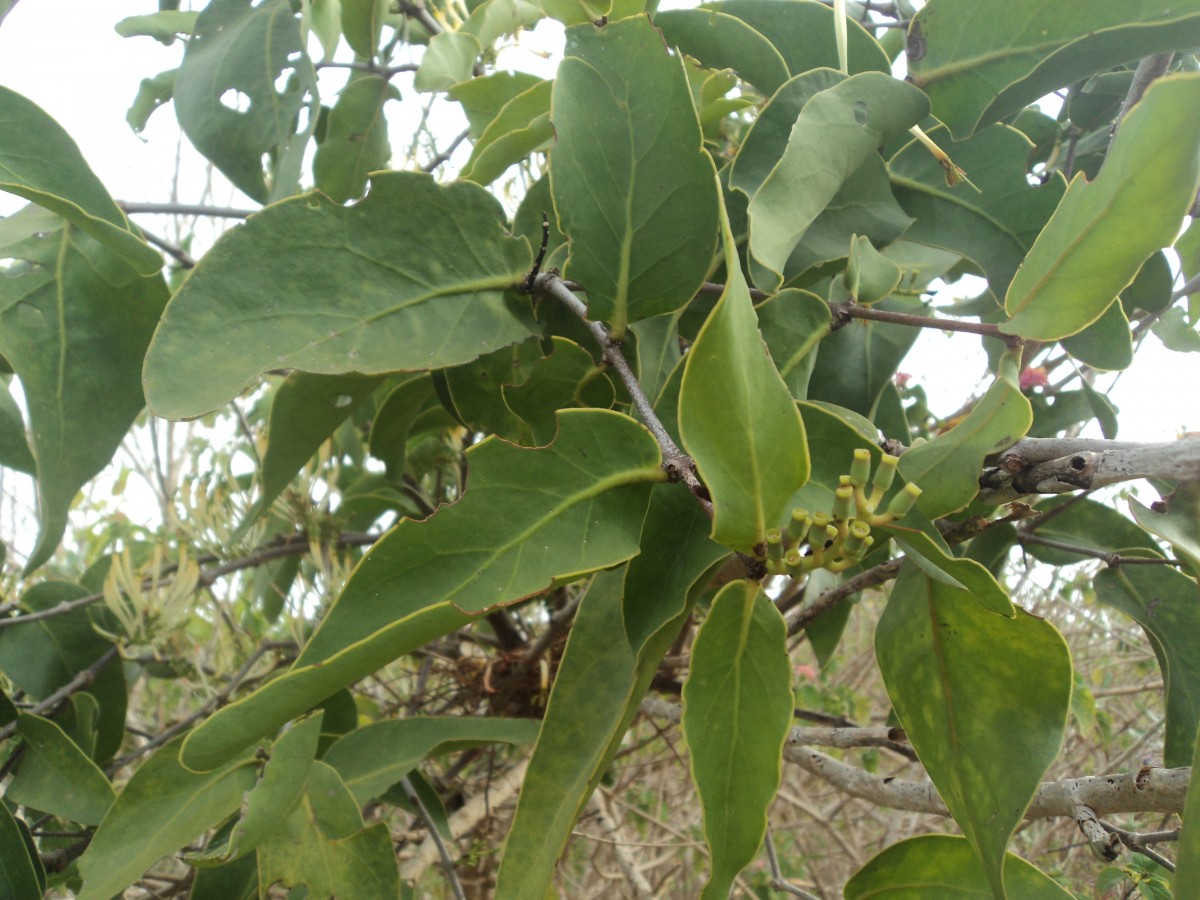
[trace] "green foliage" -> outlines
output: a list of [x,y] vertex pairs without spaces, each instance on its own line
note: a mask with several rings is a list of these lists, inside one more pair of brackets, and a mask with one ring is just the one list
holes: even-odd
[[[194,898],[262,898],[280,885],[313,898],[449,893],[469,868],[501,899],[565,894],[618,864],[639,894],[656,891],[628,855],[656,845],[667,797],[689,810],[671,829],[670,869],[682,893],[714,898],[816,873],[842,852],[776,828],[766,877],[754,859],[788,807],[814,815],[784,764],[786,742],[837,745],[842,758],[790,745],[786,757],[874,802],[920,809],[910,778],[931,779],[964,837],[913,833],[876,814],[891,843],[845,882],[845,897],[1069,897],[1064,884],[1131,884],[1145,896],[1168,897],[1164,869],[1073,860],[1047,873],[1019,856],[1036,845],[1017,831],[1052,763],[1084,760],[1064,739],[1191,765],[1199,719],[1200,441],[1191,438],[1108,481],[1149,476],[1164,498],[1119,512],[1106,497],[1039,497],[1089,487],[1112,446],[1077,443],[1079,427],[1115,436],[1119,418],[1096,372],[1130,368],[1151,329],[1170,350],[1200,349],[1200,230],[1180,231],[1200,188],[1200,3],[965,0],[865,5],[739,0],[661,12],[636,0],[495,0],[397,5],[379,0],[215,0],[123,19],[119,34],[176,48],[176,67],[143,80],[127,119],[136,131],[169,102],[186,137],[227,182],[264,207],[211,242],[195,230],[175,248],[133,226],[64,129],[29,99],[0,86],[0,189],[32,204],[0,221],[0,465],[32,477],[37,537],[20,533],[26,513],[1,509],[0,728],[0,895],[108,898],[165,872]],[[1108,654],[1126,653],[1139,698],[1161,677],[1162,745],[1107,712]],[[923,327],[944,329],[987,370],[942,363],[952,407],[899,371]],[[543,77],[506,70],[517,32],[549,18],[567,26]],[[1174,895],[1197,890],[1196,790],[1186,807]],[[1053,622],[1102,636],[1073,656]],[[1152,790],[1124,811],[1179,812]],[[449,861],[427,874],[437,834]],[[458,117],[466,128],[452,146],[443,123]],[[788,737],[796,716],[822,723]],[[892,75],[902,43],[909,80]],[[1017,542],[1035,568],[1008,561]],[[149,483],[157,510],[134,498]]]

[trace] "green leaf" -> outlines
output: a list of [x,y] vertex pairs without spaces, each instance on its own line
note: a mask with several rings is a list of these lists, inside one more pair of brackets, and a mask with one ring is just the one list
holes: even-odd
[[[822,339],[809,381],[808,398],[841,406],[867,417],[872,413],[882,391],[891,382],[899,365],[917,339],[919,329],[904,325],[874,321],[856,320]],[[928,314],[925,307],[908,301],[892,298],[880,303],[877,308],[920,315]]]
[[[1128,518],[1106,504],[1075,495],[1049,499],[1039,504],[1038,511],[1053,514],[1037,527],[1035,534],[1084,548],[1108,553],[1135,549],[1137,556],[1163,556],[1162,552],[1153,538]],[[1033,558],[1052,566],[1062,566],[1085,561],[1081,555],[1029,542],[1024,548]]]
[[612,7],[612,0],[539,0],[540,6],[546,15],[569,26],[595,23],[608,15]]
[[590,318],[606,321],[617,338],[623,336],[629,322],[675,310],[690,300],[705,280],[715,246],[718,196],[712,161],[702,146],[702,135],[681,59],[672,57],[646,16],[637,16],[596,29],[591,23],[568,30],[565,56],[555,82],[551,116],[557,141],[550,155],[551,186],[560,226],[571,242],[565,276],[587,286]]
[[780,375],[794,398],[803,400],[807,395],[809,380],[818,356],[817,348],[829,334],[831,316],[828,305],[814,294],[794,289],[785,289],[757,308],[759,327]]
[[646,548],[671,546],[672,553],[645,552],[630,562],[621,585],[621,573],[599,573],[582,600],[552,689],[543,725],[523,785],[502,860],[496,896],[543,897],[579,813],[608,768],[664,654],[676,638],[708,573],[729,552],[708,540],[708,520],[690,494],[671,484],[655,487],[643,534]]
[[384,462],[390,475],[397,477],[404,475],[408,433],[419,415],[436,402],[430,375],[419,375],[398,385],[389,392],[379,404],[371,423],[369,434],[369,449],[372,456]]
[[170,69],[150,78],[141,79],[138,92],[126,115],[126,121],[135,133],[140,134],[146,127],[149,117],[159,108],[172,100],[177,69]]
[[367,60],[373,60],[379,52],[382,29],[391,4],[386,0],[340,0],[342,32],[351,48],[360,57]]
[[[897,201],[914,220],[905,239],[951,250],[972,260],[984,271],[993,295],[1002,298],[1022,261],[1059,203],[1066,187],[1063,178],[1055,173],[1039,188],[1026,181],[1027,162],[1034,145],[1017,129],[997,124],[950,148],[955,164],[965,170],[978,192],[963,184],[951,189],[945,182],[945,171],[935,157],[917,140],[910,142],[887,163]],[[933,141],[947,145],[949,134],[943,126],[926,132]]]
[[1130,510],[1138,524],[1147,531],[1171,543],[1177,555],[1187,560],[1191,567],[1193,576],[1200,577],[1200,486],[1194,482],[1180,482],[1169,498],[1167,511],[1163,513],[1143,505],[1130,497]]
[[1176,307],[1165,311],[1152,327],[1155,334],[1167,349],[1177,352],[1200,352],[1200,334],[1194,324],[1188,321],[1185,311],[1181,308]]
[[161,255],[142,239],[87,164],[74,141],[58,123],[39,107],[16,92],[0,86],[0,129],[6,137],[0,150],[0,190],[15,194],[54,212],[76,225],[115,254],[123,258],[142,275],[156,274],[164,264]]
[[[1160,251],[1148,258],[1133,281],[1120,295],[1127,317],[1133,314],[1137,308],[1154,313],[1161,313],[1170,305],[1173,286],[1174,277],[1165,253]],[[1175,247],[1183,261],[1183,251],[1180,245],[1183,240],[1183,235],[1176,242]],[[1196,236],[1200,239],[1200,228],[1196,228]],[[1185,235],[1194,231],[1190,226]],[[1184,272],[1188,265],[1184,262]]]
[[517,386],[502,385],[501,393],[512,412],[528,424],[533,442],[538,445],[546,445],[553,441],[558,427],[555,411],[576,406],[605,409],[612,407],[615,397],[613,385],[588,352],[577,344],[564,338],[552,337],[552,353],[534,365],[527,378]]
[[923,529],[896,524],[876,526],[877,531],[896,540],[909,559],[931,579],[969,593],[989,612],[1011,618],[1014,613],[1014,607],[1004,589],[986,567],[972,558],[955,556],[932,523],[926,523]]
[[414,80],[414,88],[420,92],[444,91],[470,79],[476,61],[482,50],[480,43],[475,36],[461,31],[446,31],[433,37],[422,59]]
[[1200,650],[1191,638],[1200,626],[1200,593],[1196,581],[1166,566],[1154,565],[1135,565],[1125,567],[1107,568],[1098,573],[1093,582],[1098,600],[1127,614],[1143,627],[1156,655],[1165,685],[1166,720],[1164,744],[1164,764],[1171,767],[1191,764],[1200,716]]
[[[932,580],[911,566],[904,566],[876,631],[875,652],[894,708],[926,770],[978,856],[995,897],[1005,897],[1002,872],[1007,843],[1061,746],[1071,695],[1073,675],[1069,649],[1050,623],[1017,609],[1015,619],[989,613],[962,592]],[[1021,754],[998,754],[995,750],[1013,735],[1021,735]]]
[[267,428],[267,448],[263,455],[261,472],[262,494],[246,521],[251,520],[266,510],[307,462],[350,414],[366,399],[382,380],[379,376],[344,375],[340,376],[312,375],[297,371],[289,375],[277,389],[272,399]]
[[987,456],[1010,447],[1026,434],[1034,420],[1030,403],[1018,388],[1016,367],[1020,364],[1019,355],[1010,354],[1001,361],[1001,373],[966,417],[956,423],[952,428],[920,446],[912,447],[901,455],[899,469],[905,480],[922,488],[923,492],[916,503],[929,518],[938,518],[966,507],[979,491],[979,473]]
[[499,178],[511,165],[527,158],[531,153],[548,148],[553,143],[554,131],[550,123],[550,107],[553,82],[541,81],[506,103],[480,136],[473,147],[471,155],[460,174],[461,178],[486,186]]
[[[811,0],[780,3],[776,0],[726,0],[706,5],[705,9],[728,14],[741,20],[771,41],[782,56],[789,72],[794,75],[816,68],[839,68],[838,53],[834,39],[834,11],[829,5]],[[855,21],[847,20],[847,41],[849,74],[871,71],[890,72],[890,61],[880,45]]]
[[142,277],[106,247],[66,222],[57,219],[55,226],[4,250],[4,255],[26,260],[34,265],[11,269],[0,281],[0,353],[20,376],[30,423],[30,447],[37,462],[40,533],[25,569],[30,572],[45,562],[55,550],[66,526],[68,510],[78,490],[110,462],[117,448],[144,404],[138,366],[168,295],[161,276]]
[[79,900],[107,900],[125,889],[162,857],[175,851],[231,815],[255,782],[254,758],[248,753],[223,759],[221,766],[206,774],[190,773],[179,764],[180,737],[160,748],[136,770],[104,818],[78,864],[84,887],[78,894]]
[[177,36],[190,36],[199,13],[192,11],[162,9],[154,13],[127,17],[119,21],[114,27],[118,35],[126,38],[136,36],[150,36],[169,46]]
[[713,540],[740,551],[750,552],[765,539],[766,531],[781,521],[789,499],[808,479],[810,466],[803,423],[791,395],[765,349],[728,221],[721,213],[727,281],[724,293],[710,314],[686,357],[679,403],[679,430],[685,447],[692,457],[713,501]]
[[455,85],[447,90],[447,97],[459,103],[467,119],[471,138],[478,140],[486,128],[499,114],[502,108],[514,98],[540,83],[543,80],[527,73],[501,71],[473,78]]
[[[0,630],[0,668],[11,681],[34,699],[44,699],[73,680],[79,673],[89,667],[111,648],[112,644],[97,633],[90,610],[81,606],[70,613],[28,623],[12,623]],[[89,687],[89,692],[100,705],[100,713],[93,759],[104,760],[110,758],[119,747],[123,738],[127,701],[126,685],[123,667],[115,660],[100,672]],[[29,588],[21,597],[21,608],[32,611],[48,609],[64,601],[76,600],[88,594],[88,590],[78,585],[59,581],[44,581]]]
[[827,206],[842,186],[880,147],[928,115],[928,100],[908,84],[881,73],[869,72],[850,77],[825,90],[819,91],[807,102],[792,129],[786,151],[750,200],[748,211],[750,226],[750,251],[758,263],[774,275],[774,284],[759,285],[772,290],[781,282],[787,260],[813,222]]
[[1091,368],[1103,371],[1124,370],[1132,364],[1134,353],[1129,321],[1121,303],[1114,303],[1094,322],[1081,331],[1062,340],[1062,346],[1073,357]]
[[391,157],[384,107],[387,101],[400,99],[399,91],[381,76],[366,75],[350,81],[342,91],[329,116],[324,138],[317,150],[313,164],[313,171],[316,187],[335,201],[342,202],[361,196],[366,188],[369,173],[386,167]]
[[[213,410],[246,388],[263,372],[284,367],[322,374],[371,374],[452,366],[522,339],[532,332],[525,303],[506,292],[524,276],[531,262],[527,242],[506,235],[499,204],[481,188],[463,182],[440,188],[429,176],[413,173],[377,174],[368,197],[352,207],[342,207],[314,193],[275,204],[223,236],[197,266],[167,308],[146,358],[145,375],[148,399],[158,414],[170,417],[196,416]],[[459,252],[464,241],[472,247],[470,255]]]
[[[1172,887],[1178,897],[1184,897],[1200,889],[1200,779],[1192,779],[1189,784],[1183,815],[1183,824],[1175,860],[1176,868]],[[1192,772],[1200,771],[1200,742],[1197,743],[1192,762]]]
[[539,723],[533,720],[519,719],[436,717],[415,716],[402,719],[383,721],[364,726],[339,739],[323,757],[323,761],[335,769],[360,806],[379,797],[416,767],[422,760],[436,754],[497,743],[520,745],[532,743],[537,737]]
[[[515,447],[493,438],[468,450],[469,487],[462,499],[420,522],[403,520],[365,555],[291,671],[213,715],[189,736],[182,759],[198,771],[220,764],[230,752],[268,734],[330,694],[433,639],[469,623],[471,615],[533,595],[559,580],[611,566],[636,555],[651,482],[661,480],[659,449],[646,430],[623,414],[597,410],[568,410],[560,413],[559,435],[551,446],[536,450]],[[531,495],[526,486],[535,482],[539,490]]]
[[25,754],[5,792],[5,797],[10,801],[86,825],[98,825],[115,798],[113,788],[101,770],[55,723],[40,717],[23,713],[18,717],[17,732],[24,740]]
[[891,294],[900,283],[902,273],[899,267],[875,248],[867,237],[855,236],[852,240],[845,277],[845,284],[850,296],[860,303],[867,304],[878,302]]
[[0,893],[15,900],[32,900],[43,897],[45,892],[45,874],[27,842],[20,823],[14,817],[6,804],[0,804]]
[[[907,839],[892,845],[877,854],[852,876],[845,888],[844,900],[864,900],[869,897],[887,900],[966,900],[983,896],[991,892],[987,875],[967,840],[957,836],[929,834]],[[1023,900],[1070,900],[1074,896],[1029,862],[1008,852],[1004,862],[1005,882],[1011,896]]]
[[1006,294],[1005,309],[1012,318],[1000,326],[1003,331],[1030,339],[1055,340],[1076,333],[1099,318],[1119,294],[1132,281],[1149,255],[1172,242],[1200,184],[1200,117],[1190,114],[1200,103],[1200,73],[1169,76],[1155,81],[1123,122],[1099,175],[1090,183],[1081,175],[1076,175],[1058,209],[1036,241]]
[[489,48],[502,36],[514,33],[525,27],[532,25],[544,17],[544,13],[539,4],[526,0],[483,0],[483,2],[473,6],[471,13],[460,29],[476,37],[483,48]]
[[247,854],[273,836],[280,824],[300,800],[317,752],[323,715],[319,712],[301,721],[284,733],[275,744],[257,782],[244,799],[239,817],[224,840],[209,845],[203,853],[187,854],[184,859],[189,865],[210,868],[226,864]]
[[0,465],[31,475],[36,472],[36,463],[29,449],[24,420],[21,411],[7,386],[0,388]]
[[949,126],[957,139],[968,137],[982,123],[990,123],[1013,113],[1060,87],[1145,56],[1176,49],[1190,49],[1200,43],[1200,7],[1191,1],[1149,0],[1132,5],[1121,0],[1098,0],[1082,5],[1023,0],[996,5],[984,0],[932,0],[918,13],[909,29],[907,50],[910,78],[931,96],[934,114]]
[[682,357],[678,332],[679,312],[646,319],[632,324],[631,329],[636,338],[636,369],[639,383],[652,405],[656,405],[663,388]]
[[765,36],[743,21],[715,9],[680,9],[661,11],[654,15],[654,23],[668,43],[712,69],[732,69],[745,81],[757,88],[765,97],[770,97],[789,77],[789,70],[780,53]]
[[281,822],[278,829],[258,850],[260,883],[263,887],[278,882],[290,887],[305,885],[311,897],[396,897],[399,893],[399,876],[387,825],[381,821],[365,828],[356,802],[333,768],[321,761],[312,762],[305,793],[290,815]]
[[[246,195],[262,203],[292,195],[299,168],[291,177],[280,169],[270,179],[264,169],[264,155],[270,155],[274,162],[302,153],[309,134],[297,134],[297,121],[309,95],[313,98],[309,113],[315,115],[316,73],[304,47],[297,19],[288,0],[265,0],[253,6],[246,0],[214,0],[200,13],[176,77],[174,97],[178,123],[193,145]],[[290,73],[283,92],[275,86],[285,73]]]
[[751,581],[730,582],[717,594],[692,646],[690,673],[683,689],[683,730],[688,743],[692,775],[702,802],[704,830],[711,857],[711,874],[702,894],[703,898],[726,898],[738,873],[756,855],[767,827],[767,809],[780,784],[782,748],[790,725],[794,703],[784,620],[769,598]]

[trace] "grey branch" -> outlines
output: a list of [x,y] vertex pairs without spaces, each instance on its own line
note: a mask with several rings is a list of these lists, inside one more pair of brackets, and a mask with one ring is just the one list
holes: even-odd
[[985,469],[981,478],[981,500],[996,506],[1030,494],[1058,494],[1091,489],[1141,478],[1153,478],[1184,481],[1200,481],[1200,438],[1191,437],[1162,443],[1137,443],[1079,439],[1023,439],[993,458],[993,464]]
[[251,210],[198,204],[137,202],[118,201],[118,206],[127,214],[154,214],[196,216],[220,218],[234,218],[245,219],[257,211]]
[[[1131,812],[1182,813],[1191,773],[1191,767],[1169,768],[1146,767],[1138,772],[1066,779],[1043,783],[1026,813],[1026,818],[1075,817],[1079,805],[1087,805],[1099,816]],[[790,735],[782,756],[845,793],[879,806],[921,813],[950,815],[932,783],[908,781],[886,776],[874,775],[806,746],[813,741],[792,741]],[[648,697],[640,708],[648,714],[678,722],[681,710],[678,705]],[[874,731],[888,729],[809,729],[793,728],[792,732]]]

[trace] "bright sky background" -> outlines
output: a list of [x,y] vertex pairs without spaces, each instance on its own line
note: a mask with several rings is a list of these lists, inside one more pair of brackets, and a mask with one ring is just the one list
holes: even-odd
[[[21,0],[0,26],[0,84],[24,94],[52,115],[75,139],[89,163],[113,196],[124,201],[161,201],[171,199],[177,152],[182,155],[179,168],[189,180],[178,186],[178,201],[207,201],[219,205],[254,206],[217,176],[206,199],[202,158],[180,137],[171,106],[155,112],[142,136],[135,135],[123,118],[142,79],[179,65],[181,45],[165,46],[148,37],[122,38],[114,31],[115,23],[127,16],[153,12],[158,5],[152,0]],[[1167,352],[1154,337],[1149,337],[1130,370],[1120,376],[1111,397],[1120,409],[1122,440],[1168,440],[1185,430],[1200,431],[1200,355]],[[925,331],[901,368],[925,386],[935,412],[950,415],[985,379],[984,359],[975,338]],[[500,64],[549,75],[554,65],[536,54],[537,47],[560,48],[554,23],[545,23],[534,38],[503,54]],[[417,95],[401,80],[403,102],[389,106],[395,152],[402,156],[425,97]],[[451,109],[442,113],[447,141],[462,128],[464,120]],[[0,215],[10,214],[23,205],[21,199],[0,193]],[[165,221],[138,217],[138,223],[169,238]],[[1113,376],[1101,376],[1097,387],[1104,391]],[[200,248],[207,242],[202,226],[197,237]]]

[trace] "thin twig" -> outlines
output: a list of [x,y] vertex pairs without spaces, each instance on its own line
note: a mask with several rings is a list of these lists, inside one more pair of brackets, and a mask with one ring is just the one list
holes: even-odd
[[1110,567],[1134,564],[1148,564],[1178,566],[1183,566],[1185,562],[1175,559],[1170,559],[1159,556],[1147,557],[1135,557],[1078,545],[1030,533],[1022,529],[1017,529],[1016,541],[1020,544],[1034,544],[1104,561]]
[[774,846],[770,828],[768,824],[764,839],[764,844],[772,877],[770,883],[772,889],[809,900],[820,900],[816,896],[793,885],[784,878]]
[[369,62],[344,62],[324,61],[314,65],[317,70],[330,68],[339,69],[344,69],[377,75],[389,79],[397,74],[408,72],[416,72],[420,65],[413,63],[408,63],[391,66],[379,66]]
[[889,311],[861,305],[851,299],[840,303],[829,304],[833,319],[830,329],[835,331],[847,325],[853,319],[885,322],[912,327],[969,333],[1001,340],[1009,347],[1015,348],[1023,345],[1023,340],[1018,336],[1002,332],[997,325],[918,315],[908,313]]
[[459,145],[470,135],[469,129],[459,133],[444,150],[440,152],[431,160],[422,167],[422,171],[426,173],[431,173],[445,162],[449,160]]
[[875,566],[851,578],[845,582],[818,595],[812,603],[797,607],[787,619],[789,636],[794,635],[832,608],[860,591],[888,581],[896,576],[903,561],[903,557],[899,557]]
[[194,268],[197,261],[181,248],[139,226],[139,230],[146,241],[162,250],[175,259],[181,268],[188,269]]
[[429,837],[436,846],[443,865],[443,869],[453,894],[456,900],[465,900],[465,895],[456,873],[454,861],[451,857],[433,819],[425,805],[413,787],[408,775],[401,778],[401,784],[410,801],[414,803],[425,826]]
[[[1157,864],[1170,872],[1174,872],[1176,867],[1174,863],[1161,854],[1147,846],[1146,836],[1123,829],[1104,821],[1100,821],[1101,827],[1110,834],[1115,835],[1125,847],[1150,859]],[[1178,840],[1179,831],[1175,830],[1173,838],[1162,838],[1162,840]]]
[[[24,712],[34,715],[41,715],[53,711],[64,701],[75,693],[90,687],[98,676],[117,656],[117,646],[112,646],[107,650],[90,665],[78,673],[68,682],[34,706]],[[0,741],[7,740],[16,733],[17,721],[15,720],[0,728]]]
[[127,214],[154,214],[200,216],[218,218],[235,218],[244,219],[254,214],[257,210],[250,210],[199,204],[136,202],[118,201],[118,206]]
[[1131,109],[1142,97],[1152,82],[1167,72],[1175,53],[1170,51],[1149,56],[1142,59],[1135,70],[1131,84],[1110,132],[1109,151],[1123,121]]

